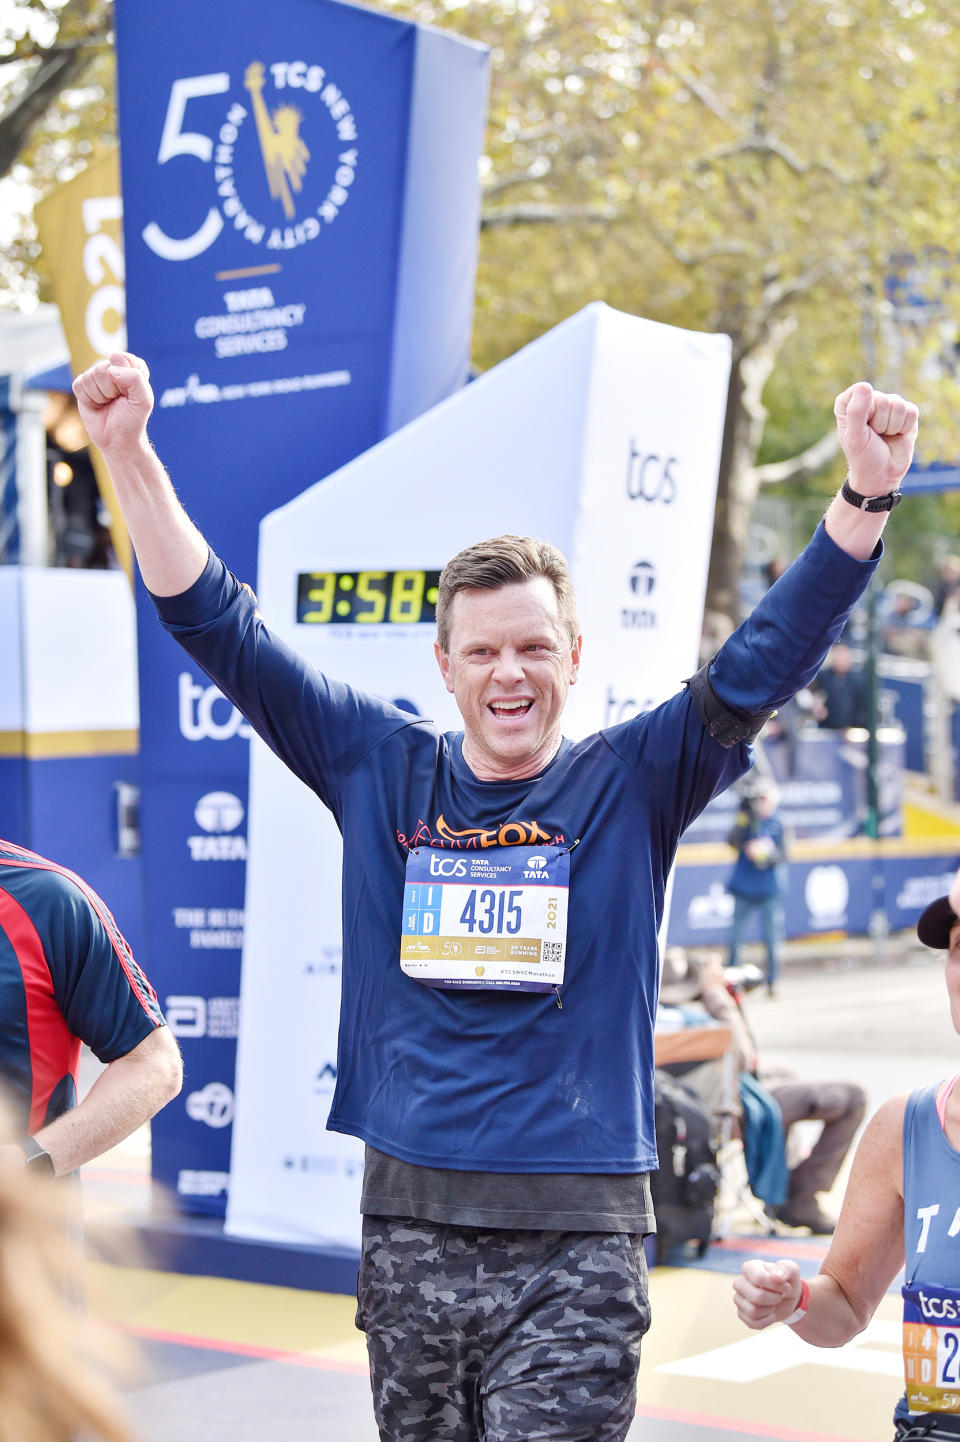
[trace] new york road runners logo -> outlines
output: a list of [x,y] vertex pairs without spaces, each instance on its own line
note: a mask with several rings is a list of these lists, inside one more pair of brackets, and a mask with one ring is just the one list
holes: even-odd
[[[248,102],[232,101],[214,142],[214,176],[225,220],[253,244],[271,251],[295,249],[316,239],[324,228],[333,224],[348,201],[359,161],[357,122],[348,99],[322,66],[298,61],[263,62],[257,59],[247,65],[243,80]],[[270,200],[255,200],[258,189],[249,166],[258,149]],[[249,144],[250,132],[256,133],[256,151]]]

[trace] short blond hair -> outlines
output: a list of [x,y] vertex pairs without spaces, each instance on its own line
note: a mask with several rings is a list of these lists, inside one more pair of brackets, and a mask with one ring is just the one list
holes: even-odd
[[548,541],[508,534],[468,546],[449,561],[440,576],[436,607],[437,643],[443,653],[449,652],[449,618],[452,601],[458,592],[470,589],[496,589],[509,584],[520,583],[543,576],[550,581],[556,594],[560,621],[572,646],[579,633],[576,599],[566,557]]

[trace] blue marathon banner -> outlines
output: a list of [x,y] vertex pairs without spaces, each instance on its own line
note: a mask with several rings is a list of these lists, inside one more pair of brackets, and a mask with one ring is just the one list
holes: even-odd
[[[183,0],[120,0],[116,11],[129,346],[147,360],[157,400],[150,434],[189,512],[234,572],[255,586],[259,519],[456,390],[467,378],[479,212],[478,161],[482,152],[487,84],[487,51],[459,38],[331,0],[213,0],[202,6]],[[248,728],[235,710],[162,632],[141,586],[138,595],[146,964],[184,1049],[188,1080],[183,1095],[154,1121],[154,1173],[190,1210],[223,1213],[228,1179],[245,882]]]
[[[789,837],[796,839],[844,840],[863,833],[868,812],[868,740],[866,731],[839,732],[814,727],[800,730],[788,740],[763,741],[764,773],[772,775],[779,789],[778,814]],[[878,734],[876,781],[878,792],[879,835],[893,838],[901,832],[905,738],[903,730],[899,726],[881,728]],[[749,774],[742,783],[717,796],[684,833],[684,843],[726,841],[743,803],[743,797],[756,783],[757,776]]]
[[[893,839],[872,844],[864,840],[803,848],[804,854],[791,860],[784,873],[784,921],[786,938],[813,937],[836,933],[864,935],[870,932],[874,906],[881,907],[889,931],[913,929],[921,912],[932,901],[946,893],[960,860],[960,847],[948,839],[909,842]],[[734,860],[696,862],[683,858],[682,850],[676,869],[668,933],[669,944],[691,947],[728,945],[735,901],[727,888]],[[761,918],[756,911],[748,924],[747,941],[761,940]]]

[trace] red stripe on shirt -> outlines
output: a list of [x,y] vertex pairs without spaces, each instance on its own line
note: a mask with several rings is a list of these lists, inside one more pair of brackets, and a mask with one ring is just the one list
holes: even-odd
[[137,963],[127,942],[109,910],[95,891],[78,875],[67,868],[29,851],[0,841],[0,866],[51,871],[65,877],[80,889],[104,927],[111,942],[112,947],[132,989],[143,1009],[158,1026],[163,1022],[156,993]]
[[72,1035],[56,1003],[52,978],[40,938],[28,914],[12,896],[0,887],[0,927],[10,941],[23,978],[31,1069],[30,1128],[31,1133],[43,1126],[52,1093],[67,1074],[72,1075],[76,1087],[81,1047],[80,1039]]

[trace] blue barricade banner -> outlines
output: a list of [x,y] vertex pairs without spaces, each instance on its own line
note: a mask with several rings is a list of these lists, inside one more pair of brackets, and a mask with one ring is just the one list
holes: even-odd
[[[861,835],[867,812],[867,732],[837,732],[825,729],[812,728],[798,731],[791,739],[763,743],[763,756],[778,785],[780,796],[778,813],[789,836],[797,839],[810,838],[837,840]],[[900,834],[905,736],[899,727],[884,727],[878,734],[878,761],[877,765],[879,832],[884,838]],[[684,836],[684,842],[726,841],[741,804],[741,791],[752,783],[749,776],[744,784],[720,794],[689,827]]]
[[[467,377],[487,77],[486,50],[456,37],[331,0],[280,0],[271,8],[249,0],[213,0],[200,7],[185,0],[124,0],[116,9],[129,346],[149,363],[157,402],[150,434],[193,519],[235,572],[255,586],[259,519],[461,386]],[[223,1212],[228,1174],[245,878],[248,735],[241,717],[163,634],[142,588],[138,596],[143,776],[142,815],[147,966],[185,1051],[189,1081],[182,1096],[154,1124],[154,1173],[193,1210]]]
[[[912,929],[926,904],[947,892],[960,860],[960,849],[924,852],[918,843],[882,842],[875,857],[861,843],[854,848],[841,842],[835,852],[791,861],[785,871],[784,933],[788,939],[840,932],[862,936],[870,931],[873,908],[882,910],[888,930]],[[682,859],[675,869],[668,937],[670,945],[725,947],[729,940],[735,898],[726,890],[734,861],[687,864]],[[747,941],[761,941],[760,917],[757,911],[748,923]]]

